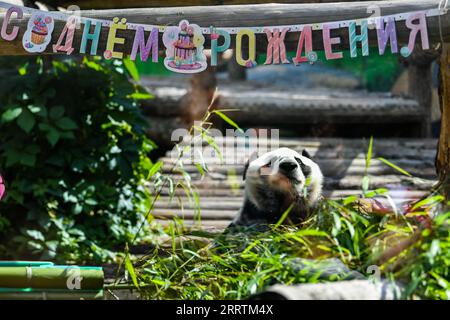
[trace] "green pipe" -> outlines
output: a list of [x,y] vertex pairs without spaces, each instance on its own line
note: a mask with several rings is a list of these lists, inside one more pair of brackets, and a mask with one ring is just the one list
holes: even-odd
[[102,289],[98,290],[72,290],[50,289],[33,289],[29,288],[25,289],[17,288],[0,288],[0,300],[82,300],[102,300],[104,297],[104,293]]
[[28,266],[32,267],[45,266],[52,266],[54,265],[53,262],[41,261],[0,261],[0,267],[26,267]]
[[39,267],[0,267],[0,287],[5,288],[41,288],[46,289],[50,288],[59,289],[72,289],[72,288],[84,290],[103,289],[104,275],[101,267],[86,267],[64,266],[41,266]]

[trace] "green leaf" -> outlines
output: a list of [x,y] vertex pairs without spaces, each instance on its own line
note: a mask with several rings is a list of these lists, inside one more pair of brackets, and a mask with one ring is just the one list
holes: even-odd
[[369,169],[372,156],[373,148],[373,136],[371,136],[369,144],[369,146],[366,157],[366,163],[365,167],[366,173],[368,169]]
[[34,166],[36,162],[36,155],[34,154],[23,153],[21,157],[20,162],[22,164],[30,167],[34,167]]
[[55,146],[58,141],[60,137],[60,135],[58,131],[54,129],[51,129],[47,132],[46,137],[47,139],[52,146]]
[[368,191],[370,184],[370,180],[369,176],[365,175],[362,180],[362,187],[363,193],[366,193]]
[[128,95],[129,98],[137,100],[145,100],[152,99],[154,96],[148,93],[145,93],[138,92]]
[[9,109],[2,114],[2,120],[5,122],[9,122],[17,118],[22,112],[22,108],[20,107],[15,107],[17,108],[13,108]]
[[25,233],[31,238],[36,240],[43,241],[45,240],[44,235],[38,230],[26,230]]
[[138,69],[136,68],[136,64],[129,58],[124,58],[123,61],[125,67],[129,73],[135,81],[139,81],[140,79]]
[[287,217],[293,208],[295,204],[296,203],[292,203],[288,208],[282,215],[281,217],[276,224],[275,223],[274,229],[279,227],[284,221]]
[[23,111],[17,119],[17,123],[19,127],[27,133],[29,133],[33,128],[35,124],[35,119],[32,113],[28,111]]
[[30,105],[29,104],[28,109],[29,111],[33,113],[39,113],[41,111],[41,107],[40,106]]
[[128,252],[125,257],[125,266],[132,280],[135,287],[139,289],[139,285],[137,280],[137,276],[136,275],[135,270],[131,261]]
[[157,172],[158,172],[161,167],[163,163],[162,161],[159,161],[157,162],[151,167],[147,176],[147,180],[148,180]]
[[333,212],[331,213],[332,215],[333,221],[332,234],[334,237],[337,236],[337,235],[341,229],[341,220],[338,214],[337,214]]
[[412,177],[412,175],[403,169],[402,169],[394,164],[390,162],[384,158],[380,157],[376,158],[381,161],[387,165],[398,171],[403,174],[407,176]]
[[50,109],[50,118],[54,120],[58,119],[62,117],[65,111],[64,107],[61,106],[57,106]]
[[416,203],[412,208],[413,211],[423,206],[428,206],[430,205],[439,203],[446,199],[441,195],[437,195],[435,196],[429,197],[422,200]]
[[64,130],[73,130],[78,128],[77,124],[71,119],[66,117],[65,117],[58,119],[56,122],[56,126]]
[[216,110],[212,112],[218,115],[226,122],[235,128],[239,131],[243,133],[244,132],[235,122],[222,112],[218,110]]

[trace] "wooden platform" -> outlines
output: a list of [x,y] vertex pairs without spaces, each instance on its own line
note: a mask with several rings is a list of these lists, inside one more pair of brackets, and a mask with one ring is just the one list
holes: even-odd
[[[189,199],[182,188],[175,190],[174,195],[171,199],[169,186],[165,187],[160,190],[161,197],[156,201],[153,214],[158,221],[166,224],[174,216],[184,218],[186,225],[193,225],[200,214],[202,228],[224,228],[236,214],[242,204],[244,182],[242,178],[243,167],[246,160],[243,154],[245,150],[235,147],[235,164],[230,157],[234,157],[224,153],[222,164],[218,157],[210,156],[205,156],[204,160],[209,171],[202,177],[192,160],[186,158],[182,161],[184,169],[189,173],[192,179],[191,183],[196,189],[199,196],[200,210],[193,199]],[[371,189],[386,187],[390,190],[389,194],[397,203],[422,197],[436,181],[434,162],[436,151],[437,141],[433,139],[375,139],[373,149],[373,155],[369,172]],[[283,139],[279,141],[279,147],[287,147],[300,151],[307,149],[320,165],[325,176],[325,196],[336,199],[361,192],[361,183],[365,168],[365,159],[369,140],[359,139],[299,139]],[[175,182],[184,179],[180,173],[173,172],[175,152],[171,151],[163,159],[163,171],[171,176]],[[412,174],[414,178],[403,175],[380,161],[376,157],[382,157],[386,159]],[[217,138],[218,145],[232,142],[230,139]],[[152,185],[154,193],[159,189]]]

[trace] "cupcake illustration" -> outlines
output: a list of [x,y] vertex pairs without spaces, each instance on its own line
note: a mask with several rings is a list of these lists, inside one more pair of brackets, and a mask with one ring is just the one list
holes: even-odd
[[33,23],[34,23],[34,27],[32,28],[31,35],[31,42],[34,44],[39,45],[44,43],[45,39],[45,38],[48,34],[48,29],[47,24],[43,21],[42,17],[38,17]]
[[51,37],[54,27],[54,21],[52,17],[46,14],[40,13],[42,12],[33,13],[28,22],[27,28],[22,39],[23,46],[26,51],[34,53],[37,52],[43,52],[51,41]]

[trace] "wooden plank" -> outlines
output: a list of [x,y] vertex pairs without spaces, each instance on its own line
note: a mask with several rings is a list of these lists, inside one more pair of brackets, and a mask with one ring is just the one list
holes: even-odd
[[[220,232],[224,229],[230,224],[230,220],[229,219],[223,220],[205,220],[201,221],[201,224],[199,225],[198,221],[191,220],[186,218],[183,222],[184,226],[194,229],[200,229],[211,232]],[[168,226],[171,221],[172,223],[172,219],[155,219],[154,221],[164,227]]]
[[[279,138],[279,147],[300,148],[308,148],[312,147],[324,149],[325,148],[358,148],[361,150],[365,151],[369,143],[369,139],[353,138]],[[387,148],[391,148],[406,147],[410,149],[424,149],[435,150],[435,146],[437,145],[437,139],[421,139],[399,138],[392,139],[382,138],[374,138],[374,148],[379,148],[383,150]],[[259,140],[254,137],[250,137],[244,141],[252,146],[256,141],[263,145],[267,145],[270,144],[270,138],[268,141],[264,140]],[[221,144],[236,141],[236,137],[228,138],[230,137],[215,137],[216,144]],[[207,142],[203,140],[203,145],[207,145]]]
[[[362,176],[365,172],[365,166],[353,166],[339,165],[334,167],[328,166],[323,166],[321,167],[323,174],[327,177],[341,177],[345,175],[357,175]],[[221,165],[219,166],[208,166],[209,170],[214,173],[219,173],[230,176],[229,172],[231,171],[240,178],[244,170],[243,166],[235,169],[235,166]],[[430,178],[434,178],[436,177],[434,168],[431,166],[426,168],[409,168],[403,167],[404,170],[417,177]],[[395,174],[399,172],[394,169],[386,165],[384,166],[372,166],[366,171],[372,175],[378,175]],[[185,166],[184,168],[187,173],[198,173],[198,169],[194,166]],[[217,181],[217,183],[225,183],[221,181]],[[206,177],[208,177],[208,173],[206,173]],[[168,167],[164,167],[165,170]]]
[[[416,150],[409,148],[403,148],[399,147],[397,152],[395,149],[384,149],[379,148],[373,157],[383,157],[389,160],[398,159],[403,159],[404,157],[408,157],[412,159],[418,159],[429,162],[429,161],[433,162],[436,154],[436,150]],[[366,150],[362,149],[358,150],[354,150],[342,148],[341,150],[328,150],[324,149],[316,151],[312,150],[310,154],[317,160],[322,159],[334,159],[338,161],[354,159],[364,159]],[[209,163],[222,164],[234,164],[238,161],[242,161],[242,165],[249,156],[249,149],[245,150],[235,150],[234,154],[226,152],[222,152],[222,158],[225,160],[221,162],[219,156],[209,157]],[[207,149],[201,150],[199,151],[203,152],[204,157],[207,158]],[[301,152],[304,148],[293,147],[292,149]],[[310,152],[310,148],[306,148],[308,152]],[[166,168],[169,169],[170,165]]]
[[[224,5],[255,4],[274,3],[272,2],[283,3],[328,3],[336,1],[334,0],[258,0],[183,0],[128,0],[126,1],[120,0],[54,0],[48,2],[56,6],[67,7],[71,5],[76,5],[83,9],[98,9],[139,8],[152,7],[199,6]],[[341,0],[341,2],[350,2],[355,0]]]
[[[200,204],[207,203],[221,203],[233,205],[238,204],[242,204],[242,195],[231,196],[227,197],[213,196],[204,197],[201,194],[200,200]],[[389,190],[388,194],[393,198],[398,199],[406,198],[413,199],[418,199],[422,197],[428,193],[426,191],[412,190],[408,190]],[[363,191],[359,190],[324,190],[323,194],[326,198],[335,199],[341,199],[351,195],[361,195]],[[183,195],[179,198],[172,198],[165,196],[161,196],[157,201],[157,203],[179,205],[179,200],[184,204],[189,204],[189,199]]]
[[[180,20],[185,19],[203,26],[229,27],[233,26],[240,27],[270,25],[301,24],[363,18],[372,15],[366,11],[369,6],[379,6],[382,15],[387,15],[412,11],[425,10],[438,7],[439,0],[412,0],[410,1],[379,1],[342,3],[312,4],[271,4],[249,5],[181,7],[166,8],[128,9],[104,10],[100,11],[92,10],[80,11],[83,17],[104,19],[111,20],[115,17],[126,18],[129,22],[162,25],[177,25]],[[0,55],[24,55],[28,54],[22,47],[21,41],[17,40],[12,42],[0,41]],[[125,44],[116,46],[116,50],[129,54],[131,50],[135,34],[134,30],[119,30],[118,36],[125,38]],[[438,17],[429,17],[427,20],[429,37],[432,44],[440,41]],[[407,43],[410,33],[404,22],[397,22],[397,37],[400,44]],[[450,12],[441,17],[442,37],[446,40],[450,40]],[[298,41],[299,33],[288,33],[285,43],[288,50],[296,50]],[[341,45],[335,45],[336,49],[348,47],[348,32],[347,28],[340,28],[334,36],[341,36]],[[323,48],[321,30],[313,31],[313,50],[319,50]],[[102,54],[106,46],[108,28],[102,28],[98,52]],[[20,27],[18,39],[21,39],[26,28],[27,18],[19,21],[13,19],[11,23]],[[257,49],[265,52],[267,41],[266,35],[260,34],[257,38]],[[79,51],[82,28],[75,31],[74,47]],[[54,34],[59,35],[64,26],[64,22],[58,21],[55,24]],[[373,29],[369,32],[371,45],[376,44],[376,33]],[[4,22],[4,12],[0,17],[0,23]],[[54,35],[52,45],[57,41],[58,37]],[[205,48],[209,47],[209,38],[207,37]],[[46,52],[51,53],[51,45],[49,45]]]
[[[171,218],[177,216],[175,217],[183,218],[189,220],[194,220],[198,219],[199,214],[197,210],[189,209],[184,209],[182,210],[178,208],[173,209],[156,208],[151,214],[156,218],[167,217]],[[201,220],[232,220],[235,216],[237,212],[236,210],[212,209],[201,209],[200,216]]]

